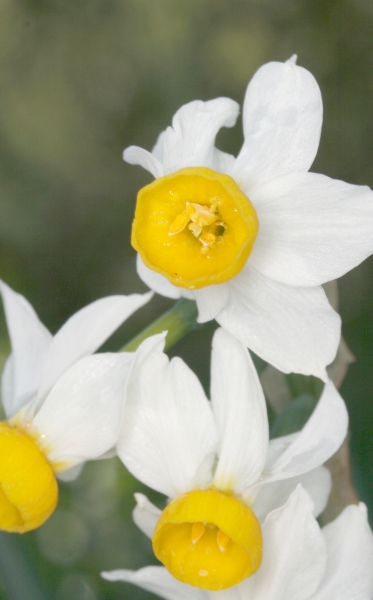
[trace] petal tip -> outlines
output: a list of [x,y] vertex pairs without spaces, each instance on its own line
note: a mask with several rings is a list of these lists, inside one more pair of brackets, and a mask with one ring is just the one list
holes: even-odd
[[296,65],[298,57],[297,54],[293,54],[286,62],[285,60],[285,64],[292,65]]

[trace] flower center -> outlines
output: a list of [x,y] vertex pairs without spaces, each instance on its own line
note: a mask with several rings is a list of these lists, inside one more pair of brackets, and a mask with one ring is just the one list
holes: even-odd
[[252,250],[259,226],[257,215],[250,201],[243,193],[232,178],[204,167],[193,167],[180,170],[170,175],[158,179],[141,189],[138,195],[131,241],[133,246],[139,253],[146,266],[164,276],[174,285],[190,289],[197,289],[209,285],[222,283],[231,279],[242,270]]
[[246,578],[254,574],[260,566],[262,558],[262,537],[260,524],[252,510],[238,499],[215,490],[197,490],[185,494],[173,500],[162,513],[155,529],[153,540],[153,549],[157,558],[161,561],[175,578],[185,583],[207,590],[218,591],[236,585]]
[[3,422],[0,422],[0,529],[10,532],[24,533],[38,527],[48,518],[55,508],[58,497],[58,486],[52,468],[37,445],[26,433]]

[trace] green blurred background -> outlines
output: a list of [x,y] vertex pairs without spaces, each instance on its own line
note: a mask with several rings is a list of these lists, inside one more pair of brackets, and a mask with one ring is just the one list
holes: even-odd
[[[42,320],[54,333],[70,314],[95,298],[114,293],[129,293],[146,289],[136,275],[134,251],[130,247],[129,238],[136,191],[152,179],[144,170],[124,164],[121,158],[123,148],[133,143],[150,149],[179,106],[189,101],[226,95],[242,103],[247,82],[262,63],[298,55],[298,63],[312,71],[322,89],[325,117],[321,145],[313,170],[353,183],[373,185],[373,0],[104,0],[0,0],[0,277],[31,301]],[[112,600],[153,598],[149,594],[125,584],[103,582],[99,577],[100,569],[137,568],[153,562],[149,541],[132,525],[133,492],[145,489],[129,476],[117,460],[88,464],[76,483],[61,485],[61,500],[55,515],[38,531],[19,538],[1,537],[7,548],[0,561],[5,568],[0,584],[0,599]],[[373,261],[369,260],[340,280],[340,308],[344,323],[344,335],[357,360],[350,370],[341,390],[350,410],[353,471],[358,492],[373,514],[373,304]],[[181,354],[207,383],[212,324],[205,330],[192,333],[173,349],[173,354]],[[158,296],[111,339],[105,349],[116,349],[171,304]],[[220,148],[237,153],[243,138],[239,127],[219,134]],[[33,596],[28,581],[30,567],[46,594]],[[9,349],[5,325],[2,316],[0,348],[3,361]],[[25,550],[35,559],[31,568]],[[16,565],[16,577],[12,579],[11,564]],[[11,578],[14,591],[5,592]]]

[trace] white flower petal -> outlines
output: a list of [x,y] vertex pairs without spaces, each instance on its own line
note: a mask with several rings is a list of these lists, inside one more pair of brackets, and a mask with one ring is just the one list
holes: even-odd
[[134,165],[139,165],[148,171],[156,178],[162,177],[164,174],[163,166],[161,162],[157,159],[155,155],[140,147],[136,146],[130,146],[124,150],[123,155],[123,159],[128,163]]
[[45,363],[41,385],[38,394],[38,401],[42,400],[62,374],[79,359],[96,351],[111,334],[134,312],[149,301],[152,296],[151,292],[143,295],[135,294],[127,296],[112,296],[100,299],[88,305],[70,317],[54,337]]
[[228,284],[222,284],[218,285],[212,285],[199,289],[194,292],[194,298],[197,303],[199,316],[198,317],[198,322],[203,323],[214,319],[216,316],[225,305],[228,302],[230,289]]
[[240,584],[236,586],[222,591],[216,592],[206,592],[209,600],[256,600],[249,596],[246,592],[246,585],[247,579],[246,582],[244,581]]
[[326,574],[318,590],[311,600],[371,600],[373,595],[373,536],[368,524],[365,505],[360,504],[360,506],[348,506],[336,520],[328,525],[322,530],[327,544],[328,558]]
[[122,418],[125,382],[133,356],[129,353],[105,353],[82,358],[65,373],[55,384],[33,421],[37,430],[42,436],[41,441],[45,447],[45,452],[50,463],[66,463],[66,468],[87,460],[96,458],[107,451],[116,443]]
[[361,262],[373,252],[373,193],[368,187],[352,185],[313,173],[294,173],[270,182],[256,190],[251,199],[255,204],[260,224],[259,233],[249,260],[252,266],[268,277],[289,285],[302,286],[316,286],[341,276]]
[[238,494],[257,481],[262,473],[266,458],[268,443],[268,420],[264,394],[260,384],[258,376],[249,353],[241,343],[224,329],[220,329],[214,334],[212,349],[211,384],[211,400],[218,431],[219,441],[218,453],[219,458],[213,482],[214,487],[223,490],[233,490]]
[[299,68],[292,59],[284,63],[270,62],[261,67],[254,76],[247,89],[243,110],[244,135],[245,139],[243,147],[230,174],[237,181],[243,184],[244,191],[248,192],[252,187],[294,171],[309,171],[317,152],[322,127],[322,101],[319,86],[310,72],[300,66]]
[[5,412],[8,417],[14,414],[37,392],[40,382],[44,361],[52,340],[52,336],[44,325],[40,321],[33,308],[23,296],[15,292],[8,286],[0,280],[0,289],[3,299],[4,308],[12,349],[12,353],[8,359],[2,377],[2,396]]
[[232,169],[235,163],[236,159],[233,155],[224,152],[220,150],[215,147],[213,153],[213,157],[212,168],[217,171],[222,173],[226,173]]
[[253,510],[260,521],[264,521],[268,513],[284,505],[292,492],[298,484],[301,484],[311,497],[314,505],[314,511],[313,513],[316,518],[321,514],[326,507],[331,488],[331,476],[329,471],[325,467],[321,466],[313,470],[299,476],[270,483],[262,487],[252,506]]
[[64,471],[57,475],[57,477],[59,481],[68,482],[73,481],[77,479],[81,473],[84,467],[85,463],[80,463]]
[[142,343],[143,349],[136,359],[128,383],[126,405],[122,431],[118,443],[118,454],[125,465],[135,477],[150,487],[172,497],[207,484],[211,480],[210,469],[216,444],[216,429],[210,405],[196,376],[181,359],[176,358],[169,362],[168,357],[152,345],[151,338]]
[[[333,455],[343,442],[347,433],[348,421],[348,415],[345,404],[332,382],[328,382],[314,411],[308,421],[299,434],[286,437],[292,441],[272,464],[266,478],[267,482],[295,476],[312,470],[321,465]],[[280,438],[274,443],[281,444]]]
[[164,140],[166,131],[165,130],[160,133],[154,146],[152,150],[152,154],[159,162],[163,164],[163,156]]
[[167,128],[164,139],[163,154],[163,164],[165,175],[185,167],[200,166],[213,167],[215,137],[222,126],[230,127],[235,124],[239,111],[239,104],[228,98],[218,98],[206,102],[194,101],[182,106],[173,117],[172,126]]
[[324,574],[326,566],[326,550],[324,538],[312,513],[313,505],[308,495],[299,485],[289,498],[285,506],[269,514],[262,528],[263,538],[263,561],[259,570],[249,581],[248,589],[252,592],[246,597],[258,600],[307,600],[317,588]]
[[148,591],[153,593],[166,600],[207,600],[206,592],[182,583],[177,580],[163,567],[149,566],[137,571],[123,570],[119,570],[107,572],[102,572],[101,575],[104,579],[111,581],[122,581],[134,584]]
[[340,336],[340,317],[331,307],[322,288],[298,288],[287,286],[267,278],[254,269],[246,265],[242,272],[230,282],[230,299],[216,318],[218,322],[262,358],[285,373],[295,372],[307,375],[312,374],[326,381],[327,377],[325,367],[333,361],[338,347]]
[[154,530],[162,511],[148,500],[148,499],[144,494],[136,493],[135,496],[136,502],[136,506],[133,511],[133,519],[138,528],[148,537],[151,539],[153,536]]
[[177,299],[181,297],[183,292],[182,288],[177,287],[172,285],[165,277],[158,273],[146,267],[138,253],[136,263],[138,275],[147,286],[154,291],[159,294],[168,298]]

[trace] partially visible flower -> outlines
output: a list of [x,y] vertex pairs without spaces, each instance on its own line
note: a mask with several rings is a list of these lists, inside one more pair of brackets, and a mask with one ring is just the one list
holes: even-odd
[[246,347],[224,329],[219,329],[213,338],[211,385],[211,404],[207,399],[197,378],[181,359],[175,358],[171,361],[161,352],[163,340],[156,336],[145,341],[133,362],[132,371],[127,381],[125,417],[117,446],[118,455],[129,470],[142,482],[172,499],[162,513],[143,496],[139,495],[135,518],[137,524],[152,537],[156,556],[178,580],[204,589],[220,590],[236,585],[257,571],[262,561],[262,534],[261,523],[267,514],[284,503],[297,483],[302,483],[311,493],[315,502],[315,514],[319,514],[325,506],[330,489],[329,473],[321,466],[337,449],[346,435],[348,418],[344,403],[331,381],[327,383],[316,409],[305,426],[299,433],[269,441],[265,400],[256,371]]
[[317,82],[307,70],[296,65],[294,57],[284,63],[272,62],[261,67],[248,85],[243,110],[244,145],[236,158],[215,148],[215,137],[220,128],[234,126],[239,110],[237,103],[227,98],[192,102],[181,107],[174,116],[172,126],[162,133],[152,153],[133,146],[125,150],[124,159],[131,164],[139,164],[152,173],[156,180],[139,192],[132,234],[132,244],[138,252],[138,273],[147,285],[160,294],[174,298],[183,296],[197,300],[200,323],[214,319],[241,340],[258,355],[282,371],[313,374],[327,381],[325,367],[335,358],[340,336],[340,319],[330,306],[321,285],[346,273],[373,252],[373,192],[367,187],[352,185],[309,172],[317,151],[322,125],[322,100]]
[[150,299],[151,294],[107,297],[92,303],[72,316],[54,337],[39,320],[34,310],[24,297],[16,293],[1,281],[0,286],[12,347],[12,351],[5,365],[2,377],[2,398],[7,420],[0,423],[0,529],[22,533],[38,527],[50,516],[56,506],[58,495],[56,476],[66,471],[73,477],[76,472],[73,468],[87,460],[99,458],[114,447],[117,439],[123,406],[124,387],[133,353],[108,353],[92,355],[123,321]]
[[257,573],[251,578],[234,587],[221,592],[203,591],[177,581],[162,567],[151,566],[136,571],[120,570],[102,573],[103,577],[111,581],[124,581],[132,583],[161,597],[166,600],[371,600],[373,593],[373,537],[367,521],[366,507],[362,504],[348,506],[335,521],[321,529],[312,514],[312,503],[307,493],[299,486],[292,494],[285,505],[269,514],[263,526],[264,552],[262,565]]

